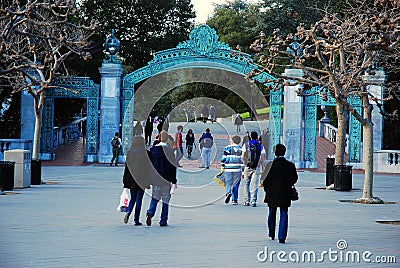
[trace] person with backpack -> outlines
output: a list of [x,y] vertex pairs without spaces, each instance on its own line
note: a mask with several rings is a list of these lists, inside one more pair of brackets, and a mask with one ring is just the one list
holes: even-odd
[[202,166],[199,168],[204,168],[208,169],[210,168],[211,158],[211,149],[213,145],[213,138],[210,132],[210,128],[206,128],[206,132],[202,134],[201,138],[199,140],[200,147],[201,151],[202,161]]
[[111,160],[110,166],[112,166],[114,159],[115,161],[115,166],[118,166],[118,163],[120,151],[122,147],[122,142],[120,138],[119,137],[120,134],[117,132],[115,132],[115,135],[111,141],[112,148],[112,152],[113,156]]
[[245,168],[243,174],[243,178],[245,182],[244,190],[244,194],[245,200],[243,204],[244,206],[248,206],[257,207],[257,199],[258,189],[260,177],[260,173],[263,173],[264,169],[264,161],[266,152],[264,148],[258,139],[258,132],[252,131],[250,135],[250,139],[248,143],[245,143],[242,148],[242,160],[245,165]]

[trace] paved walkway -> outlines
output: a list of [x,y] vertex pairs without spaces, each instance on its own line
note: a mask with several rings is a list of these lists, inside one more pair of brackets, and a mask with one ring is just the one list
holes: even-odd
[[[259,207],[249,207],[226,205],[223,200],[223,189],[211,179],[218,170],[190,169],[180,170],[178,176],[179,187],[172,198],[169,221],[170,227],[158,227],[159,209],[151,227],[144,226],[136,227],[131,223],[123,224],[123,214],[116,211],[120,193],[123,167],[89,166],[43,167],[42,175],[47,184],[11,191],[15,194],[0,195],[0,267],[10,268],[29,267],[282,267],[399,267],[400,257],[400,225],[380,224],[376,220],[398,221],[400,212],[399,176],[375,175],[374,194],[386,201],[393,201],[397,204],[365,205],[342,202],[338,200],[353,200],[361,196],[363,175],[353,173],[353,185],[355,190],[348,192],[329,191],[316,189],[324,186],[326,176],[322,173],[299,172],[298,188],[301,199],[294,203],[290,211],[289,234],[286,245],[267,239],[266,222],[267,207],[262,203],[264,192],[259,193]],[[145,195],[141,218],[142,223],[149,203],[149,196]],[[377,260],[393,261],[393,257],[397,263],[377,264]],[[353,257],[360,256],[360,262],[353,262]],[[313,262],[313,252],[317,263]]]

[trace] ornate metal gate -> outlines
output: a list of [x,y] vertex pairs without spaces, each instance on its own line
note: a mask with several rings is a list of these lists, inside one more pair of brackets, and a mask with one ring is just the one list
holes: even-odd
[[[148,65],[133,72],[125,76],[123,80],[123,110],[124,118],[123,129],[124,145],[127,146],[131,143],[133,126],[134,110],[134,104],[133,106],[135,85],[145,80],[158,74],[170,71],[188,68],[205,68],[223,70],[239,74],[245,76],[254,69],[259,68],[251,62],[251,56],[232,49],[225,43],[219,42],[219,38],[215,30],[206,25],[200,25],[191,32],[188,40],[181,43],[175,48],[162,51],[155,53],[153,60],[148,63]],[[280,132],[281,110],[281,104],[278,110],[274,108],[272,119],[273,125],[270,129],[270,134],[274,144],[276,140],[279,140]],[[267,73],[263,73],[254,78],[261,83],[269,79],[276,79]],[[271,93],[271,102],[280,102],[282,96],[281,92]]]
[[[312,87],[311,89],[305,90],[304,105],[305,116],[304,121],[304,161],[312,162],[316,162],[316,156],[317,116],[317,106],[321,105],[328,106],[336,106],[336,100],[330,96],[329,92],[326,92],[328,98],[324,99],[317,93],[321,92],[321,87]],[[359,163],[361,159],[361,123],[355,119],[353,115],[350,115],[349,122],[349,137],[347,141],[348,143],[348,162],[353,163]],[[360,114],[362,113],[361,100],[358,96],[352,95],[348,97],[350,103]]]
[[42,125],[41,148],[42,153],[50,154],[53,158],[54,143],[53,145],[54,125],[54,98],[82,98],[87,99],[87,109],[86,132],[86,153],[84,161],[91,157],[93,158],[97,158],[98,148],[98,117],[99,97],[100,87],[87,77],[64,77],[55,79],[53,86],[58,86],[55,88],[48,89],[44,103],[42,117]]

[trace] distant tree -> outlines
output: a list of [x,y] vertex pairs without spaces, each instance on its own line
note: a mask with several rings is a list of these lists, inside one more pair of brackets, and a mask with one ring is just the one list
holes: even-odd
[[206,24],[216,30],[220,39],[220,41],[228,44],[233,48],[241,48],[243,52],[250,52],[248,48],[253,41],[258,32],[255,26],[259,24],[259,20],[261,13],[258,5],[250,4],[246,1],[242,0],[237,0],[233,1],[228,1],[223,4],[219,4],[215,5],[215,11],[211,18],[207,20]]
[[[191,30],[194,26],[195,13],[192,5],[189,0],[154,0],[150,1],[142,0],[131,1],[125,0],[83,0],[80,6],[80,10],[81,16],[86,23],[95,17],[100,23],[99,35],[95,39],[97,43],[97,52],[102,52],[105,38],[110,34],[112,29],[115,29],[115,34],[121,43],[121,49],[119,53],[124,60],[125,69],[132,71],[144,66],[151,60],[155,52],[175,47],[180,42],[186,40]],[[95,66],[89,64],[85,69],[93,72],[97,72],[98,64]],[[104,57],[103,53],[97,53],[95,62],[99,63]]]
[[[390,114],[384,111],[382,103],[384,100],[374,95],[369,86],[374,82],[364,80],[366,74],[374,76],[381,66],[388,74],[398,71],[400,50],[400,2],[396,0],[353,0],[344,13],[331,15],[327,14],[320,20],[308,27],[300,24],[294,34],[283,35],[277,28],[269,40],[260,39],[253,43],[252,48],[260,55],[259,62],[263,69],[277,77],[279,81],[268,81],[284,84],[295,84],[302,83],[319,86],[329,91],[336,100],[336,107],[338,118],[338,140],[335,164],[343,164],[344,144],[347,122],[348,111],[363,125],[364,161],[365,173],[363,195],[358,201],[368,203],[381,202],[380,198],[375,198],[372,193],[373,183],[373,126],[371,116],[374,102],[384,117],[398,119],[398,111],[394,111]],[[286,77],[280,73],[275,71],[278,68],[295,68],[303,70],[305,76],[294,80],[290,77]],[[357,95],[362,99],[363,113],[358,113],[347,98],[353,94]],[[399,80],[389,84],[387,94],[391,96],[397,96],[400,87]],[[255,70],[248,77],[256,76],[260,71]],[[320,91],[321,96],[326,98],[326,93]],[[318,65],[313,64],[318,61]]]
[[19,110],[20,106],[20,94],[12,94],[12,89],[8,83],[0,80],[0,105],[1,103],[0,110],[0,138],[19,138],[20,134],[20,114]]
[[0,13],[0,79],[8,81],[13,88],[14,93],[26,91],[34,98],[35,128],[32,159],[38,159],[40,152],[40,138],[42,118],[42,111],[46,90],[52,87],[52,82],[55,77],[69,74],[68,70],[65,65],[65,60],[75,53],[85,60],[91,59],[91,55],[87,50],[90,43],[89,39],[96,29],[96,24],[93,20],[89,26],[80,25],[76,17],[76,11],[75,0],[64,0],[52,1],[48,0],[32,1],[7,0],[1,2]]
[[259,2],[259,7],[262,13],[259,23],[257,26],[259,32],[264,31],[267,37],[271,35],[275,29],[279,28],[282,33],[285,34],[293,33],[298,25],[301,23],[308,27],[309,26],[319,20],[328,12],[339,12],[343,7],[343,3],[347,0],[321,0],[317,1],[313,0],[263,0]]

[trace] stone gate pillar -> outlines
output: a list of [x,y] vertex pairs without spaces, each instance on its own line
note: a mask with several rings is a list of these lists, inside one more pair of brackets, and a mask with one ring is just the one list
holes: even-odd
[[110,162],[112,157],[111,140],[114,136],[114,133],[120,131],[120,100],[121,78],[123,70],[120,62],[104,62],[99,69],[101,76],[101,99],[100,110],[100,136],[99,134],[100,141],[98,162],[103,163]]
[[[383,133],[384,121],[383,117],[380,113],[378,108],[375,105],[372,112],[373,134],[373,152],[377,151],[382,150],[383,144]],[[369,91],[371,94],[379,99],[383,99],[383,86],[382,86],[385,82],[387,78],[383,70],[377,70],[374,75],[367,74],[363,76],[363,80],[368,84]]]
[[33,140],[34,136],[35,120],[36,121],[34,110],[34,100],[32,96],[28,93],[26,91],[22,91],[24,92],[21,92],[21,100],[20,119],[21,121],[20,138],[23,139]]
[[[292,161],[296,166],[298,168],[302,167],[302,159],[301,155],[302,141],[302,115],[303,99],[297,95],[296,91],[304,85],[298,85],[292,86],[284,86],[284,104],[283,127],[283,143],[287,149],[285,157],[290,161]],[[303,71],[298,69],[285,69],[285,73],[282,74],[289,77],[303,77]]]

